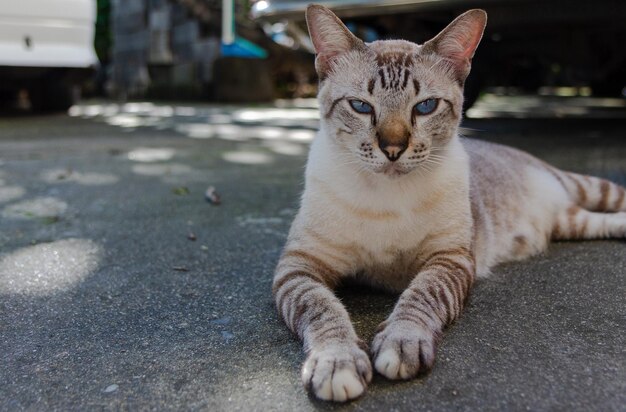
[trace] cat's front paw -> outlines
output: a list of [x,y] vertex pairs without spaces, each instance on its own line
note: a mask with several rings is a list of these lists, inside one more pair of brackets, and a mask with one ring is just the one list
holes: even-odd
[[345,401],[356,398],[363,394],[372,377],[372,367],[367,353],[354,343],[348,344],[332,344],[319,349],[313,348],[303,366],[302,375],[302,381],[309,391],[322,400]]
[[430,370],[434,363],[438,333],[425,326],[422,326],[410,321],[388,321],[381,325],[382,330],[376,335],[372,343],[372,351],[375,369],[381,374],[388,378],[393,380],[414,378],[418,373]]

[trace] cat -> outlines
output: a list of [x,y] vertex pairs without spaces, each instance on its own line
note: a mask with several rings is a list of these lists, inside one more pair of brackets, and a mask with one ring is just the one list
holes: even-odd
[[[346,401],[361,396],[372,378],[373,369],[389,379],[409,379],[433,367],[437,343],[445,326],[457,319],[476,277],[485,276],[497,263],[524,258],[545,250],[551,239],[626,238],[626,190],[606,180],[561,171],[517,149],[458,137],[463,101],[463,84],[470,70],[471,60],[483,34],[487,16],[483,10],[471,10],[458,17],[439,34],[421,46],[404,40],[383,40],[366,44],[353,35],[327,7],[312,5],[305,11],[309,32],[316,51],[315,67],[319,77],[320,129],[311,146],[305,173],[305,190],[274,275],[273,294],[279,312],[287,326],[302,340],[307,357],[301,372],[304,386],[322,400]],[[347,312],[332,290],[347,278],[401,293],[390,317],[379,326],[368,353],[368,346],[358,338]]]

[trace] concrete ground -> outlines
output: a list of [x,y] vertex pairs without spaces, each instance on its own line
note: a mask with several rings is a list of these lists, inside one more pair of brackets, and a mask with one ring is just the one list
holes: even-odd
[[[493,411],[505,410],[626,411],[626,316],[625,297],[626,244],[619,240],[553,244],[547,253],[530,260],[496,267],[491,278],[478,282],[462,318],[446,331],[433,372],[417,380],[394,384],[377,375],[364,397],[346,405],[331,405],[308,397],[299,382],[302,347],[277,317],[270,291],[272,272],[299,200],[306,149],[318,122],[315,107],[307,101],[275,108],[93,103],[72,108],[71,115],[40,117],[4,114],[0,121],[0,410],[145,410],[284,411],[325,410],[412,411],[416,410]],[[626,118],[613,109],[582,118],[565,113],[563,118],[526,119],[490,118],[487,106],[481,119],[465,121],[465,135],[519,146],[562,168],[599,175],[626,184]],[[361,337],[370,340],[375,327],[390,312],[396,297],[367,289],[340,291]],[[214,186],[222,197],[222,205],[212,205],[203,198],[207,186]]]

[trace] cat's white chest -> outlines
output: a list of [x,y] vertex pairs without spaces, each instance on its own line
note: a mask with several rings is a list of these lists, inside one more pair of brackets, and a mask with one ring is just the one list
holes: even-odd
[[359,267],[393,266],[415,256],[419,247],[427,237],[449,224],[449,220],[455,218],[453,213],[449,213],[442,205],[450,206],[456,202],[448,202],[455,194],[446,192],[446,188],[422,185],[419,190],[413,187],[373,186],[345,185],[339,180],[330,180],[320,176],[308,176],[307,188],[303,198],[301,214],[306,221],[306,226],[337,245],[349,246]]
[[[302,198],[301,208],[290,233],[290,247],[313,253],[341,273],[360,273],[372,283],[379,283],[392,287],[401,287],[414,273],[415,263],[425,254],[432,253],[432,241],[442,234],[457,233],[469,242],[469,231],[471,224],[469,201],[468,164],[464,150],[457,145],[458,153],[452,153],[452,162],[427,176],[416,173],[394,178],[376,175],[365,177],[341,162],[333,161],[331,153],[324,153],[314,143],[307,167],[305,191]],[[440,247],[451,247],[447,240]]]

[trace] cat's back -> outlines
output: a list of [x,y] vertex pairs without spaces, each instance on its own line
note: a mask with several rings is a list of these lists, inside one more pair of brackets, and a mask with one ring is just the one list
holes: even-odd
[[498,175],[519,172],[519,170],[528,167],[538,167],[543,168],[545,164],[540,160],[533,156],[525,152],[518,149],[500,144],[469,138],[461,138],[462,144],[469,156],[472,172],[480,173],[484,171]]
[[469,157],[471,191],[481,191],[483,196],[499,203],[503,201],[502,196],[514,199],[518,196],[525,196],[531,188],[529,186],[535,185],[547,180],[553,181],[549,165],[537,158],[521,150],[500,144],[469,138],[462,138],[461,142]]

